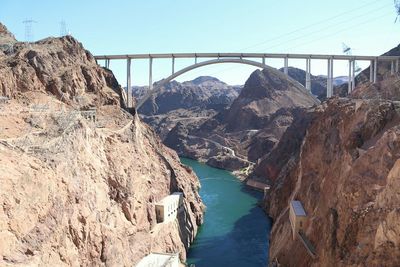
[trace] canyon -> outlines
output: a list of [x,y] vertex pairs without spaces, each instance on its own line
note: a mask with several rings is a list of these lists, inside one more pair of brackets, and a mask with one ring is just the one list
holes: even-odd
[[253,72],[245,84],[239,95],[228,108],[201,123],[187,125],[179,123],[170,131],[164,140],[165,144],[177,151],[179,155],[203,161],[212,166],[229,170],[238,170],[250,166],[259,159],[270,152],[277,143],[285,130],[291,123],[299,109],[309,107],[320,103],[317,99],[307,92],[303,86],[295,80],[289,79],[281,72],[273,68],[269,67],[264,69]]
[[[238,260],[266,265],[266,256],[270,266],[400,266],[400,194],[400,79],[397,73],[391,73],[389,63],[379,63],[377,84],[369,82],[369,68],[362,71],[356,78],[356,88],[350,95],[342,78],[338,79],[334,91],[336,96],[326,99],[326,76],[312,76],[312,93],[304,89],[305,71],[290,67],[286,76],[281,70],[270,67],[254,71],[243,86],[231,86],[213,77],[205,76],[181,83],[172,80],[138,109],[126,106],[124,91],[110,69],[100,67],[93,56],[74,37],[48,38],[32,43],[18,42],[5,26],[0,23],[0,183],[0,239],[0,266],[134,266],[149,253],[178,253],[181,262],[210,262],[195,256],[207,257],[207,235],[210,225],[202,229],[205,207],[200,195],[201,184],[194,170],[183,163],[193,166],[200,174],[202,164],[191,159],[225,170],[240,172],[241,177],[268,185],[259,204],[273,221],[272,227],[256,205],[256,197],[248,198],[246,190],[237,178],[222,170],[208,170],[222,177],[215,188],[208,181],[216,178],[209,174],[201,176],[201,181],[208,187],[205,196],[211,205],[221,204],[223,211],[244,206],[240,214],[228,210],[223,216],[234,217],[223,233],[228,239],[237,237],[231,228],[250,226],[254,237],[256,227],[265,239],[246,240],[244,235],[229,243],[214,232],[216,253],[235,243],[237,261],[225,259],[214,253],[212,262],[235,264]],[[175,192],[183,196],[182,213],[175,219],[161,223],[156,209],[161,200]],[[262,245],[260,259],[241,259],[240,249],[251,255],[251,248],[239,246],[247,242]],[[304,214],[298,231],[292,214],[294,202],[301,205]],[[141,99],[148,87],[133,87],[135,99]],[[249,216],[245,213],[256,213],[255,228],[242,221]],[[216,188],[226,188],[226,181],[237,196],[225,192],[215,193]],[[400,55],[399,45],[384,55]],[[199,228],[205,231],[196,244],[194,240]],[[214,210],[210,210],[214,220],[222,220]],[[264,246],[268,248],[269,256],[262,254]],[[188,250],[193,242],[192,259]],[[209,201],[221,196],[225,196],[216,202]]]
[[[264,201],[264,208],[274,221],[270,242],[270,263],[286,266],[398,266],[400,257],[399,250],[400,245],[399,210],[396,204],[399,200],[400,153],[399,130],[400,107],[398,102],[399,92],[399,79],[397,75],[388,76],[376,84],[366,82],[359,84],[355,91],[347,98],[334,97],[321,105],[308,110],[289,127],[274,150],[255,167],[253,175],[266,179],[272,185]],[[292,238],[292,228],[289,218],[289,205],[293,200],[301,201],[306,213],[306,223],[301,231],[315,250],[315,255],[310,255],[300,238]]]
[[[0,180],[1,184],[0,191],[0,266],[134,266],[149,253],[179,253],[181,261],[185,261],[188,248],[202,222],[204,206],[197,192],[200,185],[197,177],[191,169],[181,164],[176,153],[163,145],[158,136],[140,120],[134,109],[125,109],[122,99],[122,90],[112,72],[99,66],[92,55],[74,37],[48,38],[32,43],[18,42],[5,26],[0,23],[0,92],[2,96],[0,107]],[[155,205],[158,201],[174,192],[183,192],[183,213],[178,219],[167,223],[157,223]],[[8,49],[11,42],[13,49]]]

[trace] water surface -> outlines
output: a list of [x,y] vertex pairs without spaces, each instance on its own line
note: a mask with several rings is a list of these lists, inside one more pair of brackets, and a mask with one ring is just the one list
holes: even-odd
[[190,159],[181,158],[182,163],[193,168],[200,180],[201,185],[200,194],[204,202],[207,207],[203,224],[200,228],[195,240],[189,251],[188,258],[188,264],[195,264],[196,267],[212,267],[217,266],[236,267],[263,267],[267,266],[268,260],[268,240],[271,227],[271,221],[257,205],[257,202],[262,198],[262,194],[248,189],[234,176],[230,172],[210,167],[206,165]]

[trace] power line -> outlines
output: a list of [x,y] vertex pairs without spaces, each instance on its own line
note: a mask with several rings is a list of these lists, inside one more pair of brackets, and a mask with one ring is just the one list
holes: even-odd
[[234,52],[239,52],[262,45],[269,42],[281,39],[289,35],[291,35],[300,31],[317,26],[328,21],[334,20],[334,19],[353,12],[355,10],[359,10],[366,7],[371,5],[377,2],[379,2],[382,0],[375,0],[370,2],[369,2],[364,5],[336,15],[329,18],[318,21],[300,28],[298,28],[292,31],[264,41],[257,44],[246,47],[236,51]]
[[[308,44],[317,40],[321,40],[338,34],[347,30],[352,29],[361,25],[364,25],[382,18],[386,17],[390,13],[386,13],[382,16],[376,17],[372,19],[367,20],[357,24],[350,27],[347,26],[346,28],[340,30],[328,35],[321,37],[319,37],[310,41],[305,42],[299,45],[293,46],[287,49],[288,50],[302,46]],[[311,35],[312,35],[319,32],[324,31],[328,28],[342,24],[348,21],[343,21],[332,26],[331,24],[330,26],[311,33]],[[218,71],[211,74],[209,75],[212,75],[230,70],[237,68],[237,66],[232,66],[232,67],[224,69],[225,70]],[[302,38],[302,36],[294,38],[293,38],[284,42],[284,43],[288,42],[294,41]],[[273,48],[279,46],[283,43],[279,43],[279,44],[271,46],[266,48],[267,49]],[[388,6],[389,5],[386,5],[374,10],[376,11],[380,10]],[[354,18],[358,18],[363,16],[367,13],[363,13],[363,14],[356,17]]]
[[371,19],[369,19],[357,24],[350,27],[347,27],[335,32],[325,36],[317,38],[313,40],[302,43],[295,46],[290,47],[288,50],[302,46],[310,43],[311,42],[316,42],[314,41],[325,39],[336,35],[343,32],[347,31],[351,29],[356,28],[383,18],[388,18],[386,17],[392,13],[386,13],[382,15]]
[[[356,19],[363,17],[368,14],[371,14],[371,11],[369,11],[355,17],[349,20],[344,20],[330,25],[320,29],[307,34],[307,36],[303,35],[299,36],[296,37],[274,45],[264,48],[262,49],[264,50],[274,48],[282,45],[283,44],[305,38],[311,36],[309,35],[314,35],[317,33],[323,32],[327,30],[328,29],[337,27],[339,25],[343,24],[348,23],[355,20]],[[390,5],[385,5],[373,10],[372,12],[375,12],[383,9],[389,6]]]

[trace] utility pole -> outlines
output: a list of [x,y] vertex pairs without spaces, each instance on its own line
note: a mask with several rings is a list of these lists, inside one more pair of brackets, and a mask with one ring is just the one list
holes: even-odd
[[66,23],[63,19],[60,23],[60,37],[62,37],[68,35]]
[[22,22],[25,24],[25,42],[28,43],[33,42],[34,37],[33,32],[33,23],[37,23],[37,22],[31,19],[27,19]]

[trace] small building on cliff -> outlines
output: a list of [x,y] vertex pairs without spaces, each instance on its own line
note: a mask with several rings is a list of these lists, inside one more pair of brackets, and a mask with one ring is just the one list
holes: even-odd
[[180,262],[179,259],[179,255],[178,253],[174,254],[162,253],[151,253],[142,259],[136,266],[137,267],[179,267]]
[[174,220],[181,211],[183,211],[183,193],[181,192],[176,192],[164,198],[160,201],[156,203],[155,207],[156,211],[156,215],[157,221],[158,223],[167,222]]
[[291,224],[293,236],[293,240],[294,240],[297,234],[304,229],[306,223],[307,217],[305,211],[301,202],[296,200],[290,202],[289,219]]

